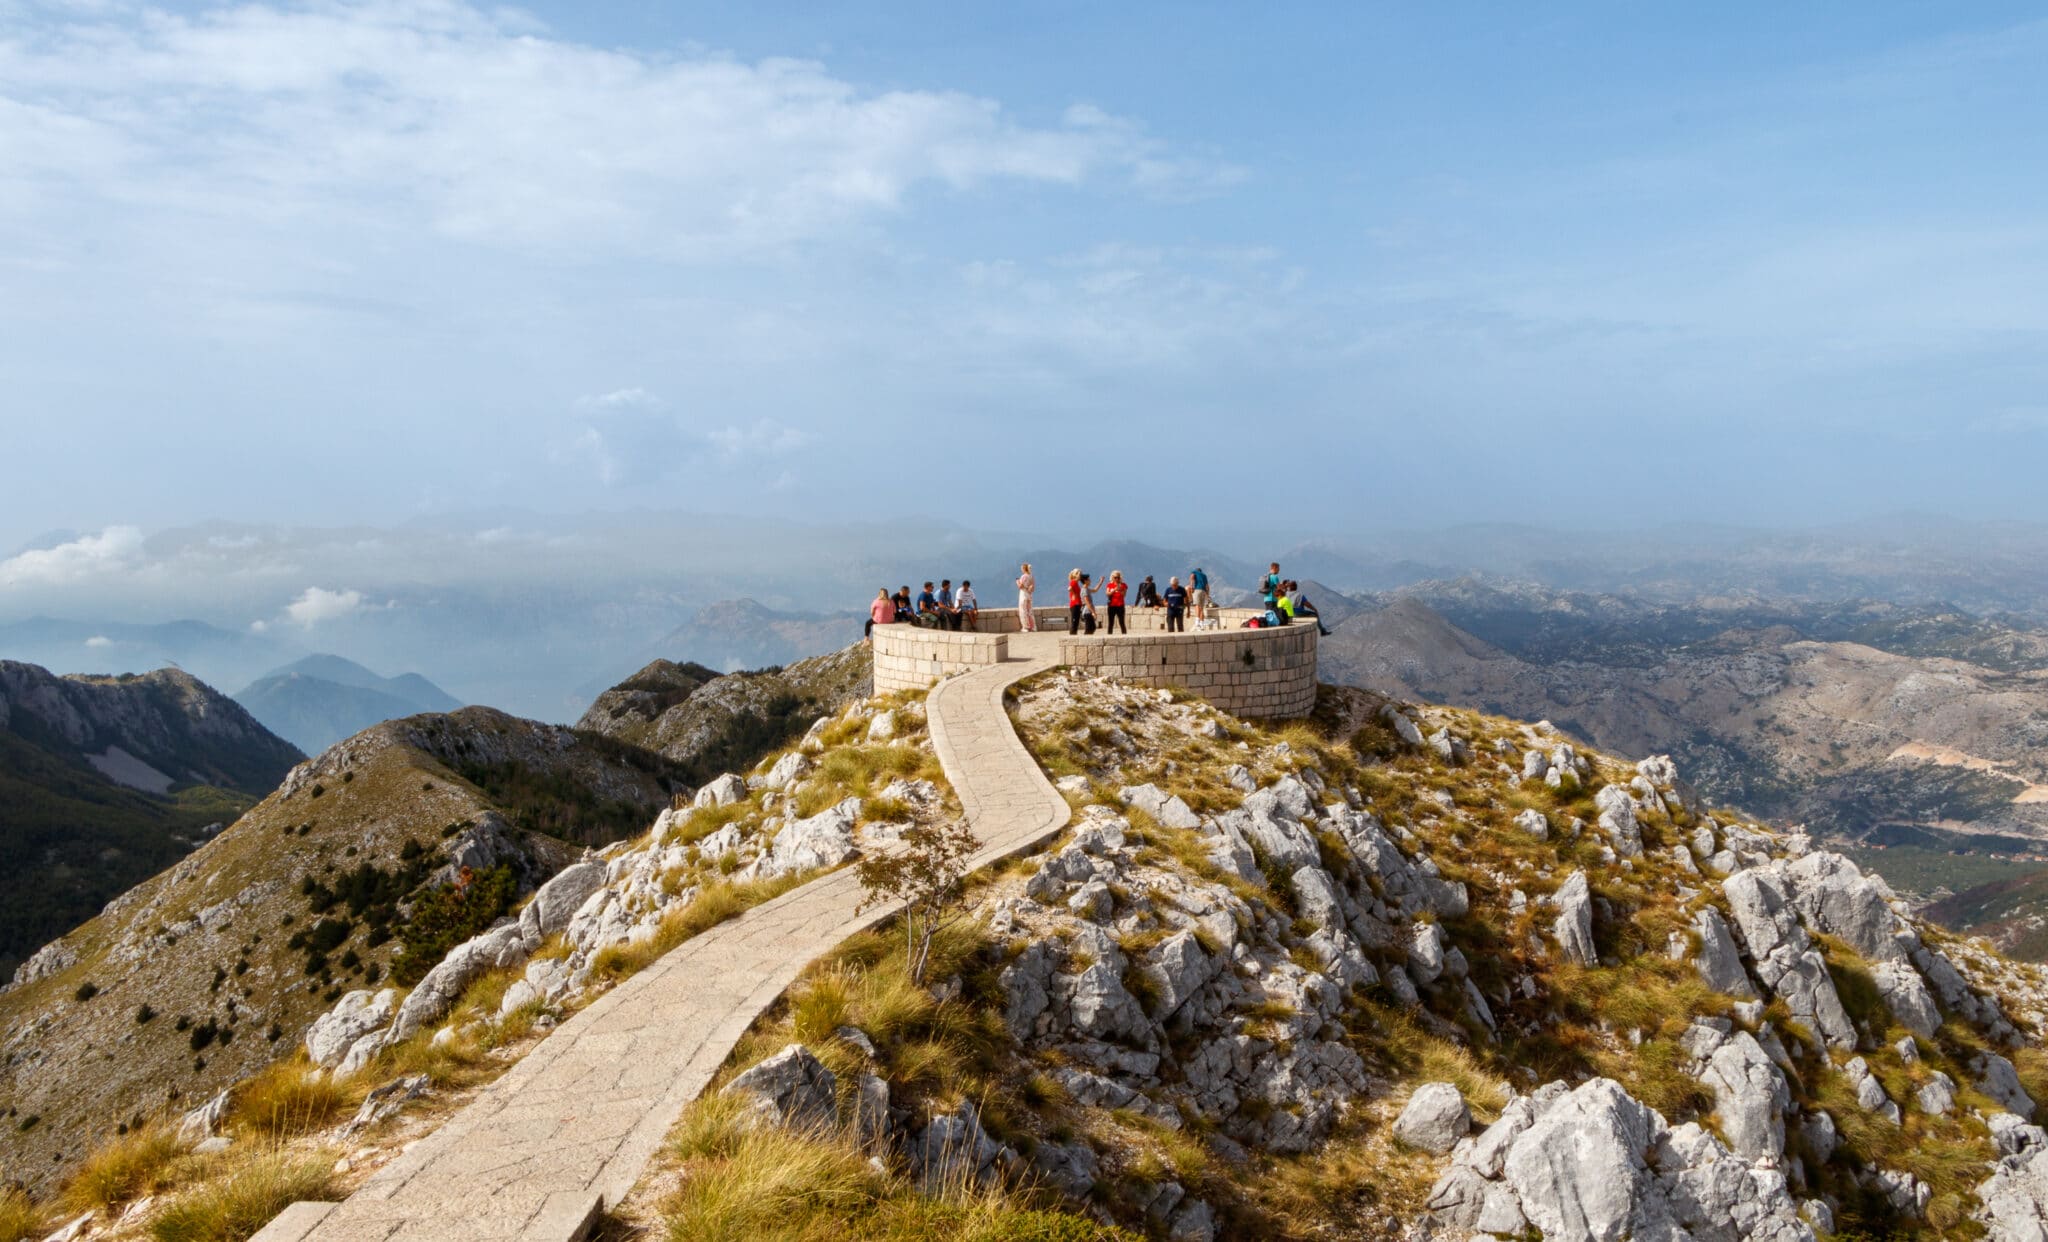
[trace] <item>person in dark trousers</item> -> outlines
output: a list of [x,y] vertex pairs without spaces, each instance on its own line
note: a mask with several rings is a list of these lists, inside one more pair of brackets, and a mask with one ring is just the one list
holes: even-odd
[[1107,634],[1116,634],[1120,625],[1125,635],[1129,633],[1126,610],[1127,584],[1119,571],[1112,571],[1104,586],[1107,605]]
[[905,583],[893,598],[896,613],[895,620],[899,623],[917,623],[909,587]]
[[938,610],[943,623],[943,628],[958,631],[961,627],[950,579],[943,579],[936,597]]
[[1091,574],[1083,572],[1080,578],[1081,589],[1084,605],[1083,633],[1094,634],[1099,625],[1099,617],[1095,604],[1095,594],[1096,588]]
[[1161,600],[1157,586],[1152,575],[1147,575],[1138,586],[1137,590],[1138,598],[1138,606],[1148,608],[1157,608],[1161,606]]
[[1178,576],[1172,576],[1162,598],[1166,609],[1166,628],[1168,632],[1185,632],[1184,613],[1188,598],[1188,591],[1181,586]]
[[915,607],[917,623],[927,628],[944,628],[944,621],[939,609],[932,582],[927,581],[917,598]]
[[1320,621],[1319,612],[1301,591],[1297,581],[1289,584],[1293,615],[1298,618],[1304,617],[1315,621],[1320,635],[1328,636],[1333,632]]
[[871,606],[870,615],[864,630],[864,639],[871,639],[873,630],[876,625],[893,623],[895,619],[895,610],[894,603],[886,587],[878,589],[878,595]]
[[1269,624],[1283,625],[1287,624],[1287,614],[1279,607],[1279,600],[1284,588],[1284,583],[1279,572],[1279,563],[1275,562],[1270,564],[1270,569],[1262,584],[1262,598]]
[[1083,609],[1082,582],[1082,572],[1077,568],[1070,571],[1068,582],[1067,599],[1069,610],[1069,634],[1080,634]]

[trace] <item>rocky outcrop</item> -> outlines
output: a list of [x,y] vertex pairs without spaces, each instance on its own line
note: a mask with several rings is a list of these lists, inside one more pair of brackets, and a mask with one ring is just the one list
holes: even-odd
[[1857,1035],[1821,956],[1803,927],[1782,881],[1772,872],[1748,869],[1731,876],[1722,887],[1735,925],[1764,986],[1785,1001],[1792,1014],[1834,1047],[1855,1048]]
[[1471,1120],[1469,1108],[1455,1085],[1443,1082],[1423,1084],[1416,1089],[1394,1122],[1393,1131],[1396,1138],[1409,1146],[1437,1155],[1448,1154],[1470,1130]]
[[1497,1122],[1454,1154],[1451,1167],[1432,1190],[1429,1202],[1434,1219],[1445,1228],[1512,1237],[1532,1229],[1547,1237],[1617,1242],[1622,1239],[1813,1242],[1814,1232],[1799,1216],[1799,1206],[1770,1162],[1748,1163],[1695,1123],[1672,1127],[1610,1079],[1595,1079],[1572,1090],[1557,1082],[1511,1102]]

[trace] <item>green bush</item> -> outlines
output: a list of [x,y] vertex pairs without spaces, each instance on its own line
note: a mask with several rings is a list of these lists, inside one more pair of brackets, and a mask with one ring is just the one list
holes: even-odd
[[517,883],[509,866],[467,875],[466,882],[426,889],[415,896],[412,916],[401,932],[405,948],[391,967],[392,981],[408,986],[421,980],[451,949],[483,931],[510,909],[517,894]]

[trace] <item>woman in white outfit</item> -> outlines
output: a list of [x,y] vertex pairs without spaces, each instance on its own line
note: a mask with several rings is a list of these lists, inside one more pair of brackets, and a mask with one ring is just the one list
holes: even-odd
[[1033,607],[1033,593],[1035,589],[1035,580],[1029,563],[1023,563],[1016,583],[1019,593],[1019,601],[1018,606],[1021,629],[1025,632],[1035,632],[1036,628]]

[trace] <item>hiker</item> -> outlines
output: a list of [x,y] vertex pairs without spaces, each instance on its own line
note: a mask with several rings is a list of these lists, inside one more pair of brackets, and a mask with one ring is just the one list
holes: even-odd
[[1069,572],[1067,599],[1069,611],[1069,634],[1077,634],[1081,633],[1081,621],[1083,613],[1082,573],[1077,567]]
[[923,589],[916,601],[917,620],[920,625],[929,628],[944,628],[944,622],[931,581],[923,583]]
[[1163,597],[1166,610],[1166,628],[1168,632],[1185,632],[1184,612],[1188,599],[1188,592],[1180,583],[1178,576],[1172,576]]
[[895,619],[895,606],[886,586],[878,589],[878,595],[871,605],[870,616],[864,628],[864,641],[871,641],[873,629],[876,625],[893,623]]
[[950,579],[943,579],[937,594],[937,606],[944,628],[955,631],[960,630],[960,620],[955,604],[954,594]]
[[971,631],[975,628],[978,617],[978,601],[968,580],[963,580],[954,602],[955,608],[955,629],[964,628]]
[[1188,590],[1195,619],[1199,622],[1207,620],[1209,599],[1209,580],[1204,568],[1196,567],[1191,571]]
[[1125,600],[1129,588],[1120,571],[1112,571],[1104,585],[1107,608],[1107,633],[1113,635],[1121,624],[1124,634],[1129,634]]
[[1290,598],[1291,612],[1293,616],[1315,620],[1320,636],[1328,636],[1333,632],[1321,623],[1319,612],[1301,591],[1298,583],[1293,583]]
[[1137,587],[1138,605],[1147,608],[1157,608],[1161,606],[1161,600],[1158,589],[1152,575],[1147,575]]
[[1021,571],[1016,583],[1019,593],[1018,609],[1020,620],[1020,627],[1023,632],[1036,632],[1033,596],[1036,582],[1029,562],[1021,564]]

